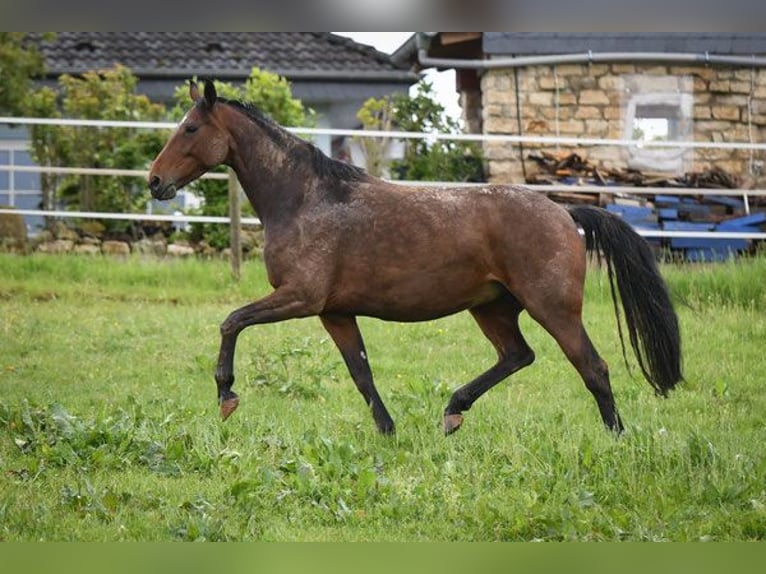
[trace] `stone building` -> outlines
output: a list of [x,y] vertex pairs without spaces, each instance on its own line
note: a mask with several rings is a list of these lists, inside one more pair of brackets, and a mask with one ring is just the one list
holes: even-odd
[[395,60],[409,63],[416,69],[431,67],[455,69],[466,128],[473,133],[637,140],[635,146],[542,146],[533,144],[485,143],[488,180],[522,182],[537,166],[527,158],[533,150],[576,151],[604,167],[634,168],[647,172],[678,174],[718,167],[743,178],[746,185],[766,187],[765,151],[759,150],[653,148],[645,144],[654,141],[766,143],[766,34],[718,33],[464,33],[417,33],[393,55]]

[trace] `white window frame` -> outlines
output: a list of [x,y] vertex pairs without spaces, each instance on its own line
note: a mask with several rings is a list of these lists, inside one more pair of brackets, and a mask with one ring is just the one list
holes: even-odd
[[[0,189],[0,193],[8,196],[8,202],[11,207],[16,207],[16,198],[21,195],[28,196],[38,196],[42,197],[42,189],[36,189],[19,188],[16,184],[16,174],[12,169],[4,173],[8,173],[8,187]],[[30,147],[28,142],[21,140],[0,140],[0,151],[9,152],[9,164],[3,163],[6,167],[8,165],[12,166],[19,165],[15,160],[15,153],[22,152],[29,154],[31,153]]]
[[[693,135],[692,125],[693,117],[693,95],[688,93],[672,92],[656,92],[654,93],[637,93],[630,96],[625,110],[623,138],[627,140],[633,139],[633,130],[637,112],[643,107],[659,107],[674,108],[678,110],[677,118],[688,128],[675,136],[680,141],[690,141]],[[628,147],[628,156],[627,161],[628,167],[646,171],[652,171],[671,172],[680,174],[686,172],[686,165],[687,153],[685,149],[662,148],[652,148],[646,143]]]

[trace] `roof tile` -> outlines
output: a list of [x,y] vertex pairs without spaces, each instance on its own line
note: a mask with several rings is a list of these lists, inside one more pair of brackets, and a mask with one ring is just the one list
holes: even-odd
[[31,35],[32,40],[39,46],[51,74],[72,73],[108,68],[119,62],[141,75],[163,74],[174,70],[201,75],[220,75],[223,70],[229,73],[240,72],[247,77],[253,66],[287,75],[291,72],[309,73],[313,72],[332,73],[347,77],[356,73],[371,73],[401,75],[403,70],[392,62],[389,55],[347,38],[323,32],[60,32],[51,40],[45,40],[39,35]]

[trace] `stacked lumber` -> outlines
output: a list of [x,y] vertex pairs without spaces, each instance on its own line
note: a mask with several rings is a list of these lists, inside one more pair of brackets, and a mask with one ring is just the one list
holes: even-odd
[[639,185],[641,176],[637,170],[604,168],[595,165],[576,152],[550,152],[542,151],[537,154],[530,154],[527,158],[534,161],[539,167],[539,172],[528,176],[526,182],[530,184],[546,184],[563,183],[575,185],[591,184],[604,185]]
[[550,152],[542,151],[536,154],[530,154],[527,158],[534,161],[539,168],[539,172],[528,176],[526,182],[530,184],[546,184],[563,183],[577,185],[599,185],[653,187],[700,188],[711,189],[738,189],[743,182],[739,178],[719,168],[712,168],[699,172],[690,172],[680,176],[657,172],[645,172],[628,168],[605,168],[594,164],[575,152]]
[[[619,215],[639,230],[757,232],[766,230],[766,205],[760,206],[751,200],[752,213],[746,214],[744,201],[736,197],[706,193],[691,195],[672,195],[672,188],[697,189],[738,189],[743,185],[740,178],[719,168],[677,175],[662,173],[642,172],[638,170],[596,166],[581,154],[569,152],[541,152],[527,156],[539,166],[539,172],[527,177],[527,184],[555,184],[632,187],[657,187],[668,188],[668,194],[596,194],[573,191],[550,193],[551,198],[558,202],[598,204]],[[688,261],[717,261],[748,251],[752,248],[752,241],[742,239],[673,237],[665,240],[649,239],[655,247],[668,249],[679,254]]]

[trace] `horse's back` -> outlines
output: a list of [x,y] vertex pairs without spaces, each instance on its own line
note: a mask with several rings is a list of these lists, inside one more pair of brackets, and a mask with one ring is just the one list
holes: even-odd
[[545,233],[551,229],[560,230],[564,228],[574,229],[573,221],[564,208],[552,201],[545,195],[517,185],[451,186],[408,186],[386,182],[363,185],[354,195],[360,200],[360,204],[370,208],[368,213],[378,221],[383,217],[390,217],[395,224],[402,220],[416,223],[428,223],[443,228],[458,229],[470,224],[479,229],[485,228],[481,221],[493,222],[499,226],[505,223],[532,233],[531,229],[525,230],[527,223],[533,223],[540,232]]
[[374,219],[371,229],[381,229],[390,235],[399,237],[409,245],[409,251],[423,244],[431,248],[449,249],[453,253],[472,252],[476,256],[481,254],[519,259],[554,259],[562,250],[573,251],[576,257],[581,257],[584,252],[575,223],[565,208],[551,200],[545,195],[520,186],[508,185],[487,185],[456,187],[398,187],[382,192],[382,188],[367,200],[373,205],[369,212]]

